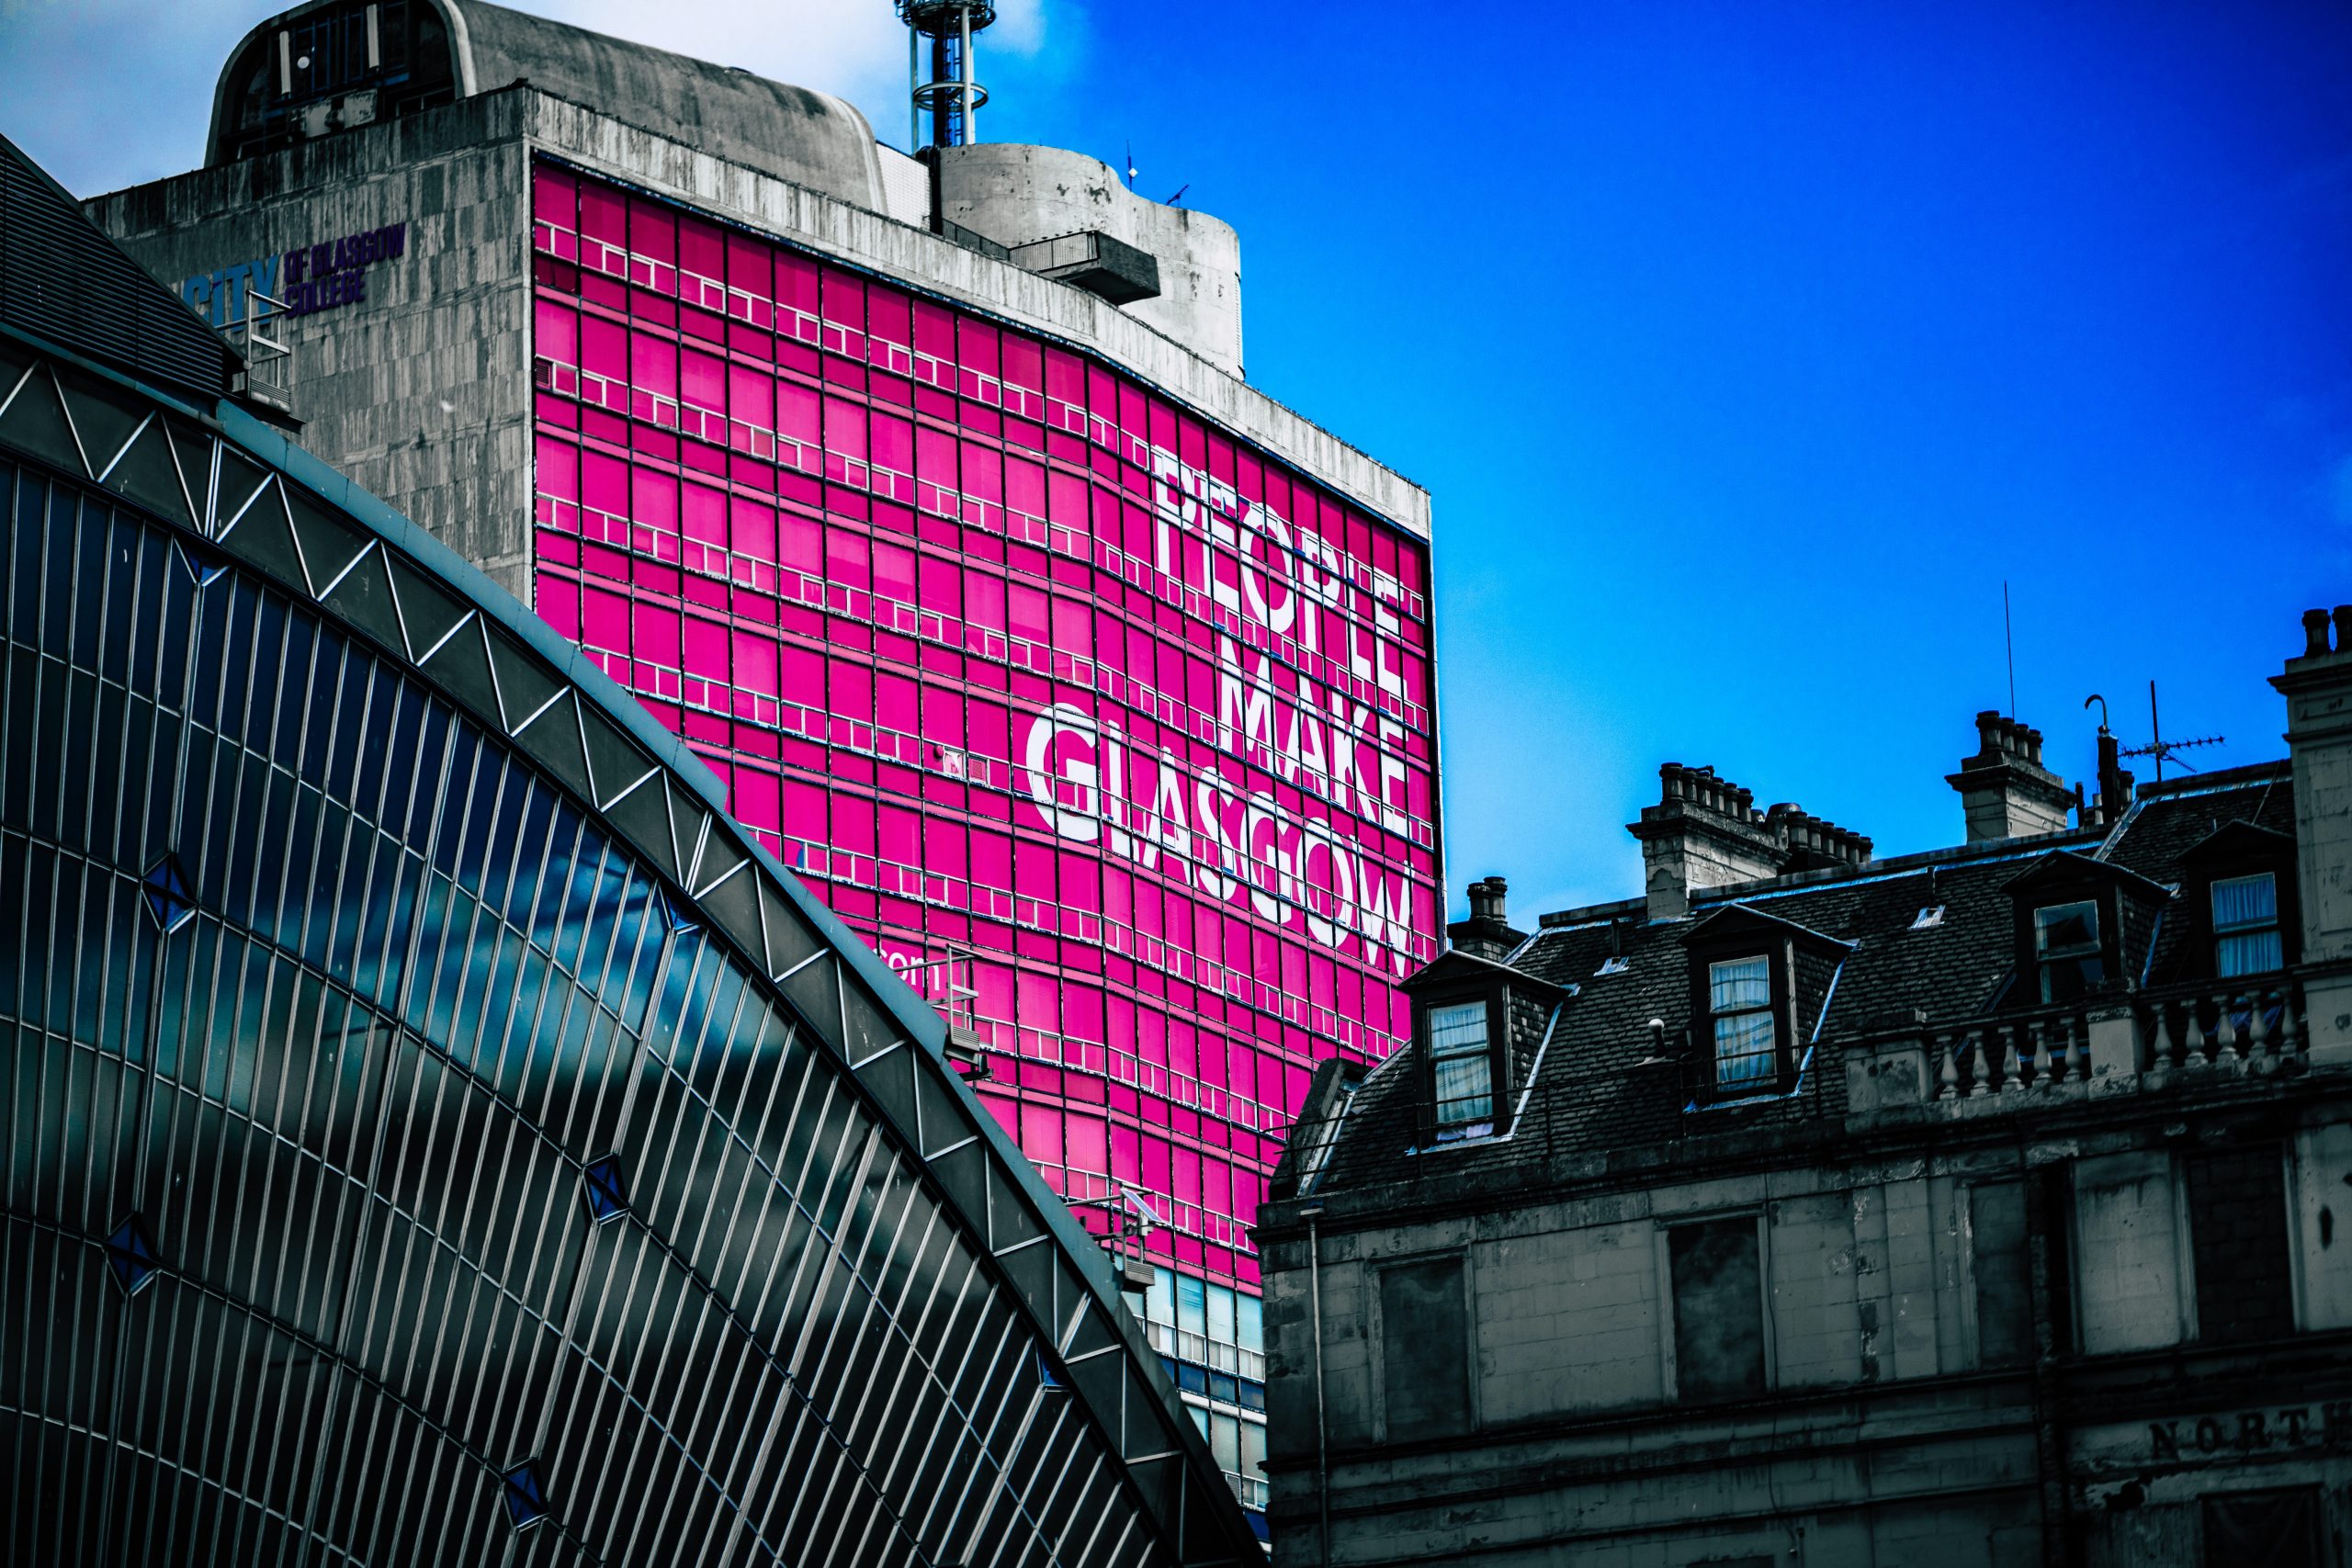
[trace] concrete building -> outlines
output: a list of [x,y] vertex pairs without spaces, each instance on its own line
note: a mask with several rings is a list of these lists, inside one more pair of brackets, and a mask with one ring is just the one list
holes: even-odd
[[707,771],[627,694],[509,595],[231,395],[234,358],[10,144],[0,140],[0,1012],[7,1119],[0,1229],[0,1557],[14,1563],[206,1562],[1227,1564],[1263,1561],[1257,1536],[1122,1294],[1117,1271],[954,1070],[943,1020],[727,815]]
[[1404,1037],[1403,976],[1434,956],[1442,928],[1426,493],[1243,380],[1238,237],[1215,217],[1139,198],[1100,161],[1056,149],[971,143],[898,151],[842,100],[469,0],[322,0],[255,27],[222,70],[203,169],[89,202],[102,226],[253,355],[254,386],[300,421],[299,440],[537,609],[713,771],[729,808],[859,936],[950,1013],[984,1101],[1095,1230],[1142,1225],[1154,1283],[1139,1301],[1244,1498],[1261,1500],[1257,1265],[1247,1229],[1319,1054],[1376,1061]]
[[1410,979],[1416,1043],[1374,1068],[1324,1066],[1262,1210],[1275,1562],[1860,1568],[2339,1563],[2352,1495],[2352,607],[2305,616],[2305,647],[2272,682],[2286,697],[2290,760],[2134,787],[2105,742],[2100,792],[2069,826],[2037,732],[1991,713],[1958,772],[1967,841],[1933,852],[1874,859],[1867,838],[1673,763],[1639,820],[1646,897],[1510,924],[1502,878],[1477,883],[1446,953]]

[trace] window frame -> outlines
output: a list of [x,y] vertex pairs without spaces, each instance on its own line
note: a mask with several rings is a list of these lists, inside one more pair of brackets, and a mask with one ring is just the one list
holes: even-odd
[[[1385,1259],[1367,1269],[1366,1330],[1374,1353],[1370,1382],[1377,1441],[1441,1444],[1473,1437],[1485,1428],[1480,1396],[1477,1307],[1478,1294],[1470,1250],[1457,1247],[1418,1252]],[[1414,1269],[1452,1264],[1461,1293],[1463,1339],[1459,1347],[1463,1379],[1464,1427],[1458,1433],[1400,1436],[1393,1432],[1388,1386],[1389,1367],[1385,1276]]]
[[[2257,868],[2231,875],[2212,877],[2203,883],[2203,908],[2207,920],[2208,952],[2214,977],[2233,979],[2278,974],[2287,966],[2286,940],[2278,873],[2271,868]],[[2269,916],[2266,921],[2239,921],[2225,927],[2215,906],[2215,897],[2223,887],[2257,881],[2267,881],[2271,890]],[[2267,967],[2225,971],[2222,960],[2225,942],[2259,935],[2266,931],[2273,935],[2278,962]]]
[[[1803,1054],[1794,1047],[1800,1037],[1795,1002],[1793,939],[1752,929],[1703,946],[1694,944],[1690,952],[1691,1079],[1694,1099],[1702,1103],[1722,1103],[1785,1092],[1796,1082]],[[1731,1017],[1768,1011],[1774,1027],[1772,1071],[1764,1075],[1727,1081],[1722,1078],[1714,1043],[1712,975],[1717,964],[1760,959],[1766,961],[1769,992],[1764,1009],[1745,1009]]]
[[1679,1310],[1675,1290],[1672,1236],[1675,1230],[1747,1220],[1755,1227],[1757,1251],[1758,1321],[1761,1352],[1761,1389],[1756,1395],[1703,1396],[1703,1404],[1736,1404],[1743,1397],[1771,1398],[1780,1392],[1776,1324],[1773,1310],[1773,1260],[1769,1213],[1761,1208],[1746,1208],[1678,1214],[1656,1222],[1654,1253],[1661,1307],[1657,1337],[1661,1393],[1668,1404],[1684,1404],[1701,1401],[1699,1396],[1685,1395],[1678,1343]]
[[[1482,976],[1437,988],[1413,998],[1413,1026],[1420,1115],[1420,1147],[1448,1145],[1497,1135],[1507,1130],[1510,1089],[1508,1048],[1511,986],[1505,977]],[[1431,1020],[1441,1010],[1469,1005],[1484,1007],[1489,1110],[1487,1118],[1448,1122],[1441,1120],[1437,1093],[1437,1059],[1432,1052]],[[1453,1053],[1450,1060],[1470,1053]]]
[[[1770,953],[1737,954],[1705,959],[1708,1037],[1713,1082],[1718,1094],[1746,1089],[1755,1083],[1777,1080],[1782,1066],[1783,1053],[1771,958]],[[1747,1061],[1764,1055],[1770,1070],[1727,1082],[1724,1076],[1725,1059],[1721,1025],[1726,1021],[1761,1017],[1771,1031],[1764,1052],[1747,1051],[1736,1059]],[[1764,996],[1758,1003],[1727,1008],[1718,1007],[1714,999],[1719,969],[1761,964]]]
[[[2062,896],[2053,901],[2034,900],[2026,910],[2026,939],[2030,949],[2035,1004],[2048,1008],[2083,1002],[2114,981],[2115,962],[2110,934],[2116,924],[2105,899],[2095,894],[2080,897]],[[2045,948],[2043,915],[2085,907],[2091,913],[2092,940],[2054,950]],[[2096,977],[2084,981],[2075,995],[2054,997],[2051,981],[2056,964],[2080,965],[2087,960],[2097,961],[2099,972]]]

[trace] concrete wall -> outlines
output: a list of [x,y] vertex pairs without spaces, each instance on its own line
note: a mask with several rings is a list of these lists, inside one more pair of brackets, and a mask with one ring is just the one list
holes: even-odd
[[1159,264],[1160,295],[1119,308],[1238,378],[1244,373],[1238,236],[1230,225],[1207,214],[1148,199],[1130,190],[1109,165],[1081,153],[1047,147],[982,141],[941,152],[940,202],[943,217],[1008,246],[1083,231],[1102,231],[1152,254]]
[[2093,1355],[2176,1344],[2187,1336],[2193,1296],[2185,1282],[2180,1214],[2172,1156],[2164,1151],[2137,1151],[2085,1158],[2075,1167],[2075,1248],[2078,1260],[2077,1319],[2083,1348]]
[[408,224],[403,254],[368,266],[366,300],[279,321],[275,333],[291,343],[292,411],[305,423],[298,440],[483,568],[504,588],[529,603],[529,267],[527,160],[514,94],[316,141],[272,156],[114,193],[88,204],[96,220],[150,270],[175,287],[187,276],[396,223]]
[[[1777,1169],[1575,1196],[1424,1189],[1425,1215],[1327,1213],[1319,1230],[1323,1365],[1336,1562],[1706,1562],[2025,1564],[2042,1554],[2030,1329],[2020,1195],[2041,1178],[2015,1145],[1818,1168]],[[2059,1146],[2055,1251],[2082,1347],[2059,1346],[2064,1362],[2092,1370],[2122,1357],[2115,1397],[2075,1396],[2082,1410],[2162,1414],[2191,1442],[2211,1400],[2309,1402],[2302,1416],[2270,1416],[2267,1439],[2231,1413],[2215,1453],[2186,1455],[2173,1496],[2274,1483],[2214,1468],[2222,1461],[2302,1465],[2276,1484],[2336,1484],[2352,1438],[2352,1398],[2297,1381],[2259,1386],[2244,1372],[2181,1374],[2177,1389],[2151,1384],[2144,1350],[2229,1359],[2242,1340],[2198,1341],[2193,1248],[2182,1159],[2115,1131],[2103,1142]],[[1674,1224],[1752,1214],[1762,1216],[1770,1392],[1767,1400],[1710,1404],[1675,1397],[1672,1277],[1662,1239]],[[1476,1433],[1442,1441],[1398,1442],[1383,1428],[1383,1335],[1371,1284],[1388,1263],[1450,1254],[1466,1259],[1472,1292]],[[1303,1238],[1266,1238],[1272,1511],[1278,1564],[1319,1564],[1309,1261]],[[2284,1197],[2302,1332],[2352,1326],[2352,1237],[2336,1238],[2335,1212],[2352,1171],[2352,1126],[2323,1104],[2297,1129],[2245,1128],[2207,1145],[2256,1157],[2284,1144],[2291,1168]],[[2153,1475],[2148,1419],[2087,1432],[2064,1456],[2094,1561],[2188,1564],[2199,1561],[2195,1514],[2109,1523],[2140,1495],[2114,1489]],[[2256,1228],[2206,1194],[2198,1212],[2231,1234]],[[1989,1335],[1979,1308],[2004,1314]],[[1984,1190],[1982,1237],[1972,1213]]]
[[[435,301],[435,321],[408,330],[412,341],[439,353],[415,390],[391,389],[410,401],[352,435],[355,464],[421,434],[440,440],[419,422],[446,398],[481,375],[455,360],[469,352],[522,355],[526,291],[529,242],[525,188],[501,183],[520,176],[519,149],[539,149],[605,175],[656,190],[850,264],[886,273],[1109,360],[1397,525],[1426,538],[1431,523],[1427,491],[1243,382],[1226,367],[1095,296],[967,250],[924,231],[526,87],[511,87],[407,119],[372,126],[223,169],[203,171],[97,198],[87,205],[103,226],[168,281],[253,258],[283,237],[285,246],[335,236],[312,230],[409,202],[438,224],[412,232],[412,268],[421,242],[439,245],[436,279],[462,278],[475,299]],[[509,437],[455,467],[523,486],[529,476],[518,412]],[[390,461],[354,475],[403,509],[442,491]],[[321,422],[306,444],[341,464],[340,394],[297,412]],[[460,162],[471,155],[487,163],[463,176],[418,168],[413,192],[401,189],[405,161]],[[343,333],[346,310],[322,317],[299,334],[305,344]],[[336,365],[390,363],[373,347],[334,351]],[[368,310],[387,316],[374,292],[390,276],[371,282]],[[527,491],[516,488],[513,516],[527,502]]]

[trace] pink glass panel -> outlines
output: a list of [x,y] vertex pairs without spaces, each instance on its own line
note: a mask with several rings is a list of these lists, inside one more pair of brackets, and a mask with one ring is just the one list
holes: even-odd
[[1396,1045],[1408,1014],[1396,983],[1434,953],[1439,932],[1427,547],[1104,364],[716,222],[637,199],[590,176],[542,166],[534,183],[534,244],[628,289],[539,285],[534,317],[542,415],[535,437],[538,612],[707,750],[740,817],[894,963],[966,953],[923,980],[986,1039],[1000,1063],[985,1099],[1059,1190],[1078,1199],[1130,1182],[1162,1218],[1152,1247],[1190,1270],[1254,1287],[1249,1224],[1317,1056],[1380,1057]]

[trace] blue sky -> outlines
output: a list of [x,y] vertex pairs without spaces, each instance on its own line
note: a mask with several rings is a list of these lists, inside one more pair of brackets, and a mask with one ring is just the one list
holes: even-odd
[[[2070,780],[2089,772],[2095,723],[2083,698],[2103,692],[2127,744],[2146,739],[2148,681],[2159,682],[2167,733],[2229,736],[2192,758],[2210,767],[2281,755],[2282,708],[2263,680],[2299,647],[2298,611],[2352,597],[2352,13],[2342,4],[1681,4],[1659,0],[1528,8],[1036,4],[1015,5],[982,52],[988,138],[1071,145],[1116,162],[1130,141],[1146,195],[1185,197],[1241,231],[1250,378],[1433,491],[1450,881],[1506,873],[1517,914],[1639,892],[1639,852],[1622,827],[1656,794],[1658,762],[1710,763],[1765,801],[1795,800],[1901,852],[1955,840],[1961,812],[1943,777],[1973,745],[1973,713],[2007,704],[2001,582],[2014,603],[2017,705]],[[262,6],[0,0],[0,127],[84,193],[192,164],[213,72]],[[732,4],[547,4],[534,7],[850,96],[899,140],[904,47],[881,0],[775,8],[752,30]]]

